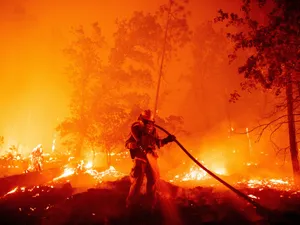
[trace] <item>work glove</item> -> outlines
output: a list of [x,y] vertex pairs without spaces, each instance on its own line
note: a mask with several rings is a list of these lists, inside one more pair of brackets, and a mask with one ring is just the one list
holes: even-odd
[[176,140],[176,137],[174,135],[170,135],[168,136],[162,140],[163,144],[166,144],[172,142]]

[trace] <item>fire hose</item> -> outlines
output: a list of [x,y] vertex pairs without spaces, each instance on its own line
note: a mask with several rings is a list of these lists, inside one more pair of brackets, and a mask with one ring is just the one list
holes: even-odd
[[[235,188],[234,187],[223,180],[203,165],[189,153],[179,141],[175,139],[174,141],[184,152],[191,160],[195,162],[198,166],[215,179],[221,183],[240,197],[242,198],[251,204],[256,208],[257,212],[263,216],[269,216],[271,212],[266,208],[262,206],[262,205],[255,201],[247,195]],[[167,131],[167,130],[156,124],[155,123],[155,127],[156,127],[164,132],[168,135],[171,135],[171,133]]]

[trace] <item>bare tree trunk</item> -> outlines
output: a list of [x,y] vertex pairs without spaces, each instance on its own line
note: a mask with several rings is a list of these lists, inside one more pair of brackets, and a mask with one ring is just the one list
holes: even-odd
[[107,159],[107,163],[108,169],[111,165],[111,153],[110,155],[111,151],[110,150],[106,150]]
[[0,136],[0,149],[1,151],[4,144],[4,136]]
[[95,160],[96,155],[94,147],[92,147],[92,162],[94,166]]
[[291,81],[291,75],[288,75],[288,82],[286,86],[287,107],[288,112],[288,116],[289,136],[290,150],[292,163],[294,178],[294,180],[295,184],[299,185],[300,183],[300,172],[298,156],[297,140],[296,139],[295,121],[293,111],[294,111],[293,100],[293,85]]
[[168,36],[167,36],[169,28],[171,16],[171,11],[173,3],[173,0],[170,0],[169,3],[168,15],[166,28],[164,38],[164,42],[161,61],[159,72],[158,84],[157,85],[156,96],[154,108],[154,117],[156,116],[158,107],[159,92],[160,90],[161,79],[163,72],[163,66],[165,57],[165,53]]

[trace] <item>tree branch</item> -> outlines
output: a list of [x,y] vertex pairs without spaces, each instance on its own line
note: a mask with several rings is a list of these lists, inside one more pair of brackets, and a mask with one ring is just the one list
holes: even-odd
[[259,128],[264,127],[263,130],[264,130],[272,124],[283,118],[287,117],[287,115],[282,115],[284,116],[281,116],[273,120],[268,123],[261,124],[249,130],[247,131],[249,132],[237,132],[233,131],[233,133],[238,134],[245,134],[250,133],[258,129]]

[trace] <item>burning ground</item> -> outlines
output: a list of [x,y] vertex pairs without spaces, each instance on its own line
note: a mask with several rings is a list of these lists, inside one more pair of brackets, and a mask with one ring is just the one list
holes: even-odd
[[[268,16],[267,10],[255,10],[250,13],[259,17],[259,25],[248,27],[236,27],[238,32],[263,26],[269,17],[280,29],[254,30],[251,37],[267,37],[260,41],[250,39],[249,47],[269,46],[264,53],[267,62],[273,62],[269,68],[256,68],[253,74],[247,74],[248,69],[242,65],[252,51],[247,48],[228,66],[228,54],[232,55],[238,46],[244,47],[248,40],[237,42],[227,39],[227,26],[213,23],[219,9],[230,12],[235,9],[248,9],[236,1],[227,2],[218,0],[204,1],[195,0],[147,1],[128,0],[122,6],[119,1],[102,4],[95,0],[77,1],[50,1],[46,4],[38,0],[24,1],[1,1],[0,13],[2,34],[0,44],[4,54],[0,64],[0,96],[1,108],[0,125],[0,152],[12,144],[11,152],[0,158],[0,204],[1,224],[186,224],[215,223],[240,224],[297,221],[299,216],[299,190],[294,187],[289,171],[283,170],[275,160],[297,165],[297,149],[299,92],[299,77],[295,77],[295,94],[289,84],[290,74],[298,74],[299,54],[293,46],[299,32],[298,26],[282,22],[272,15]],[[192,153],[201,163],[245,194],[270,210],[268,214],[258,211],[211,178],[182,155],[166,150],[161,159],[166,161],[160,164],[162,177],[159,187],[159,203],[157,209],[150,215],[149,210],[139,207],[130,212],[125,209],[125,200],[129,187],[128,175],[131,166],[129,156],[114,153],[123,147],[130,126],[143,109],[151,108],[158,103],[154,110],[158,110],[156,121],[181,140],[186,137],[190,149],[196,149]],[[41,173],[30,171],[30,158],[24,155],[30,152],[37,141],[45,146],[43,169]],[[298,24],[299,12],[283,12],[295,19],[291,24]],[[260,76],[271,82],[268,88],[253,90],[253,87],[266,86]],[[253,127],[258,127],[259,145],[254,141]],[[284,158],[290,147],[293,163]],[[106,165],[106,154],[108,164],[115,167],[100,168],[96,165]],[[112,152],[119,160],[108,162]],[[74,160],[73,155],[93,160]],[[286,91],[277,89],[272,83],[285,87]],[[86,158],[85,153],[92,152],[94,156]],[[245,135],[237,138],[238,129]],[[236,74],[246,70],[243,77]],[[277,57],[277,53],[283,52],[283,57]],[[291,66],[297,65],[289,71],[284,71]],[[286,1],[273,1],[274,5]],[[265,67],[265,62],[255,63]],[[272,65],[281,66],[276,71]],[[276,146],[276,158],[272,148]],[[277,158],[283,152],[284,159]],[[95,157],[102,162],[93,162]],[[97,158],[96,153],[105,156]],[[287,133],[287,123],[291,129]],[[237,102],[233,104],[239,97],[243,98]],[[287,143],[293,139],[295,143]],[[276,33],[265,32],[271,30]]]
[[[47,169],[40,173],[33,172],[7,177],[1,179],[1,189],[0,212],[3,224],[197,224],[201,223],[234,224],[265,224],[290,221],[292,225],[299,222],[300,213],[299,208],[300,192],[293,188],[292,180],[286,179],[263,179],[251,180],[234,178],[228,175],[219,173],[224,180],[230,180],[234,186],[270,210],[271,216],[263,217],[250,204],[239,198],[233,193],[223,187],[202,171],[193,167],[185,173],[179,174],[169,181],[165,178],[159,182],[159,199],[157,209],[151,214],[146,208],[140,207],[131,211],[125,209],[125,201],[130,183],[128,176],[112,167],[104,170],[94,167],[90,161],[81,161],[77,163],[70,163],[60,168],[54,169]],[[141,203],[145,200],[142,196]]]

